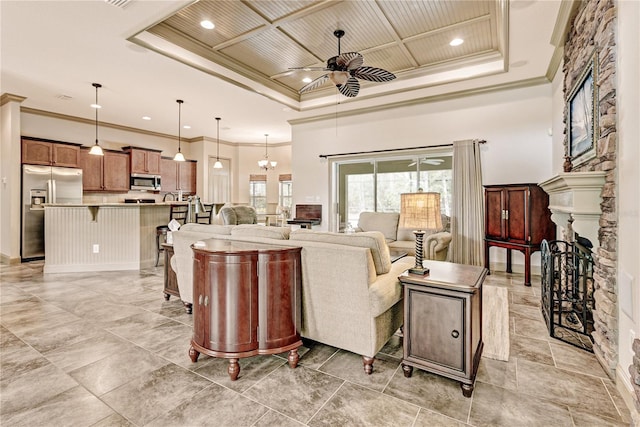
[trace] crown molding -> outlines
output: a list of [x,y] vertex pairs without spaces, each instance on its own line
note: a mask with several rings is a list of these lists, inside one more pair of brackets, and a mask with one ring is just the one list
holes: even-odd
[[[542,76],[519,81],[483,87],[436,95],[419,98],[387,104],[352,110],[341,113],[341,117],[355,116],[363,114],[386,110],[394,108],[398,108],[456,99],[470,96],[535,86],[549,83],[550,81],[546,76]],[[321,115],[298,119],[289,120],[288,122],[291,126],[302,124],[331,119],[335,119],[335,113],[327,113]]]
[[10,102],[17,102],[21,103],[28,98],[17,95],[8,93],[3,93],[0,97],[0,106],[2,106]]
[[552,34],[550,42],[553,46],[559,47],[563,47],[573,19],[575,16],[581,3],[581,0],[572,0],[568,1],[561,1],[559,10]]
[[564,51],[564,47],[560,46],[555,48],[552,56],[549,63],[545,76],[549,81],[553,81],[563,59]]

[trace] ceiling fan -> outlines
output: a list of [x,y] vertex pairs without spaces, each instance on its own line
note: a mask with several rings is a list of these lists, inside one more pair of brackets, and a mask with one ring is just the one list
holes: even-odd
[[[444,163],[444,159],[436,158],[423,158],[425,159],[420,159],[420,164],[425,164],[437,166],[443,163]],[[414,161],[407,165],[409,167],[415,166],[417,162],[418,161]]]
[[349,52],[341,54],[340,45],[340,41],[346,32],[339,29],[334,31],[334,35],[338,40],[338,55],[328,59],[326,67],[296,67],[291,69],[295,70],[316,71],[328,71],[330,72],[315,79],[300,89],[299,94],[316,88],[330,81],[338,88],[341,94],[348,97],[354,97],[358,95],[360,89],[360,85],[358,79],[377,82],[383,82],[390,81],[396,78],[395,74],[380,68],[363,66],[364,60],[363,56],[357,52]]

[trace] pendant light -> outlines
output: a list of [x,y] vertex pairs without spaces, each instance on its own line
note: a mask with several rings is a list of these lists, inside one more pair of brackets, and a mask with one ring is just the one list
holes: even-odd
[[178,123],[178,141],[179,145],[178,147],[178,151],[172,160],[177,161],[185,161],[185,157],[184,156],[181,152],[181,106],[184,101],[179,99],[175,101],[178,103],[179,108]]
[[224,167],[223,166],[219,159],[219,125],[221,118],[219,117],[214,118],[217,122],[217,148],[216,161],[213,167],[215,169],[221,169]]
[[258,166],[266,171],[270,169],[274,169],[277,165],[277,161],[269,161],[268,157],[267,146],[267,142],[268,134],[265,134],[265,155],[264,159],[258,161]]
[[96,95],[95,94],[96,99],[95,104],[91,106],[95,109],[95,145],[90,148],[89,154],[94,155],[100,155],[100,156],[104,155],[103,151],[99,144],[98,139],[98,110],[102,107],[98,103],[98,89],[103,86],[98,83],[92,83],[92,86],[95,87]]

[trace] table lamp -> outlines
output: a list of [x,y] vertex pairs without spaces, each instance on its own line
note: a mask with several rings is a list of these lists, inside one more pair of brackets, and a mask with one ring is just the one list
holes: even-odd
[[419,192],[415,193],[405,193],[401,194],[401,204],[399,226],[407,228],[417,228],[413,232],[415,235],[416,244],[415,255],[415,266],[409,270],[409,273],[415,274],[424,275],[429,273],[429,269],[423,266],[423,238],[425,233],[424,229],[431,229],[438,230],[442,228],[442,223],[440,207],[440,193],[432,192]]

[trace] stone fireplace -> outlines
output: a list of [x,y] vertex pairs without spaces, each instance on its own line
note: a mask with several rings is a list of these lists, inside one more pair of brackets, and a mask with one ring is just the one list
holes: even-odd
[[600,171],[589,171],[587,172],[578,172],[562,173],[540,184],[543,189],[549,194],[549,208],[552,213],[552,220],[556,225],[562,239],[570,242],[574,240],[572,231],[590,240],[595,252],[599,244],[598,234],[600,225],[600,218],[602,214],[601,204],[602,200],[601,194],[605,181],[605,173]]

